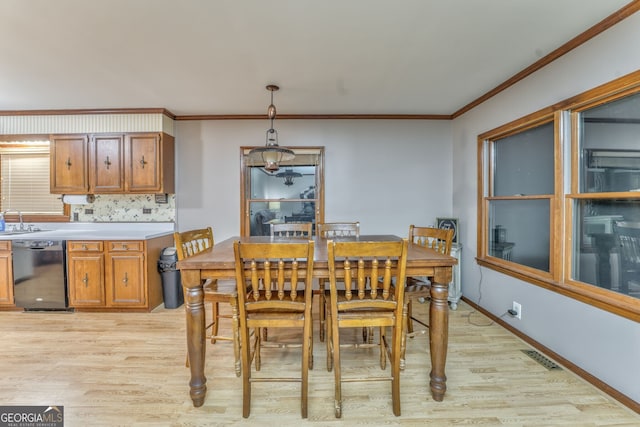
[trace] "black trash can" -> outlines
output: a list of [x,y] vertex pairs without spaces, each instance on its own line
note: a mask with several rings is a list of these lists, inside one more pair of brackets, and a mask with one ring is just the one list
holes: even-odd
[[172,309],[180,307],[184,302],[184,298],[181,281],[180,271],[176,269],[177,257],[177,253],[175,247],[167,247],[162,249],[158,263],[158,270],[161,274],[163,291],[164,304],[165,308]]

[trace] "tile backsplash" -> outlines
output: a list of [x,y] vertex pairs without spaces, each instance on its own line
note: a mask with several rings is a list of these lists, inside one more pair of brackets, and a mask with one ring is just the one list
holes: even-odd
[[175,194],[171,194],[167,195],[167,203],[156,203],[156,199],[154,194],[122,194],[104,195],[95,195],[95,202],[79,205],[71,205],[71,213],[72,221],[85,222],[175,222],[176,215],[175,200]]

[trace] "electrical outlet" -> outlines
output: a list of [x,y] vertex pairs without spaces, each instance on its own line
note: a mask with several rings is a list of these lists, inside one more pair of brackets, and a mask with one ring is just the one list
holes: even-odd
[[519,319],[521,319],[522,313],[522,309],[521,304],[515,301],[513,301],[512,306],[513,311],[517,312],[516,313],[515,317]]
[[152,209],[150,208],[143,208],[143,214],[150,214],[152,213]]

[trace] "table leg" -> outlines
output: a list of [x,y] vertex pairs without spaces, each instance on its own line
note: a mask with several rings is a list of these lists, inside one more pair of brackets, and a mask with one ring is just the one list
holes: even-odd
[[203,405],[207,389],[206,384],[206,378],[204,374],[205,354],[205,316],[204,303],[203,299],[204,295],[200,273],[200,270],[187,270],[183,269],[181,272],[182,283],[185,294],[186,326],[188,355],[191,373],[190,388],[190,394],[194,406],[198,407]]
[[430,323],[429,333],[430,343],[430,351],[432,367],[430,374],[430,386],[432,394],[434,400],[439,401],[443,400],[446,389],[446,379],[445,370],[448,341],[448,285],[451,280],[452,274],[452,270],[449,266],[448,268],[436,268],[434,279],[431,286]]

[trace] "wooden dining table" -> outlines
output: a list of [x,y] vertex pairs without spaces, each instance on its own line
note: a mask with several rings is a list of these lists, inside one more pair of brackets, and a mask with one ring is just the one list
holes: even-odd
[[[269,242],[290,241],[290,238],[274,238],[266,236],[249,236],[247,237],[233,237],[215,244],[212,248],[178,262],[177,267],[180,271],[185,296],[187,348],[191,373],[190,386],[190,395],[195,407],[201,406],[204,402],[207,389],[207,380],[204,372],[206,348],[205,337],[205,310],[203,298],[203,279],[235,279],[235,262],[233,248],[233,241],[250,242]],[[452,279],[453,267],[457,263],[457,259],[451,256],[441,254],[431,249],[410,243],[408,252],[406,272],[408,277],[426,276],[431,280],[431,301],[429,314],[430,322],[429,335],[431,366],[430,379],[429,383],[433,399],[442,402],[446,389],[446,381],[445,370],[448,341],[448,286]],[[313,278],[329,278],[327,240],[314,236],[315,244]],[[358,237],[343,237],[339,240],[380,241],[398,240],[402,238],[392,235],[362,235]]]

